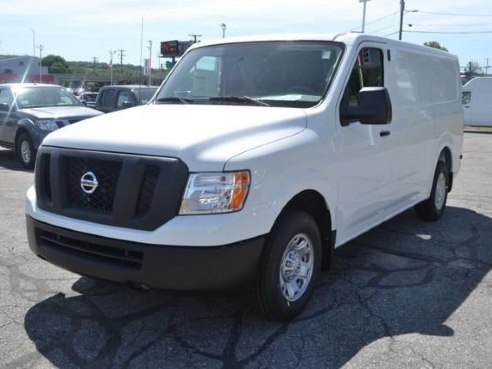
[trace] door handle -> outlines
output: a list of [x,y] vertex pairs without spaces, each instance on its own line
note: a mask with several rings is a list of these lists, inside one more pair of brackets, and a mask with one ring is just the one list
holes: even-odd
[[380,131],[380,134],[379,132],[380,137],[385,137],[390,135],[390,131]]

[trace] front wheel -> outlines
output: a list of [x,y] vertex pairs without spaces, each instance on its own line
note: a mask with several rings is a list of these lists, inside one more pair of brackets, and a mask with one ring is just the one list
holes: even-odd
[[30,137],[27,133],[23,133],[19,135],[16,141],[16,150],[18,158],[24,168],[28,169],[32,169],[34,167],[35,161],[36,152],[34,146]]
[[415,206],[415,210],[418,217],[427,221],[435,221],[439,219],[444,212],[446,204],[448,191],[449,175],[448,167],[444,161],[439,161],[436,168],[432,188],[430,197]]
[[259,277],[252,296],[253,307],[260,313],[268,318],[276,320],[290,320],[301,312],[307,304],[313,292],[315,283],[320,271],[321,261],[321,239],[317,225],[311,216],[301,211],[287,211],[280,218],[268,238]]

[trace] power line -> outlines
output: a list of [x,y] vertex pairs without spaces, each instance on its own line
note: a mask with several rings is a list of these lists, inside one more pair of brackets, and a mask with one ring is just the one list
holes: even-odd
[[[397,11],[390,13],[386,15],[376,19],[370,22],[366,22],[365,24],[366,26],[369,25],[377,23],[389,17],[397,14],[399,12]],[[356,26],[355,26],[348,29],[342,33],[344,33],[351,32],[354,28],[358,27]]]
[[415,33],[434,34],[492,34],[492,30],[488,31],[461,31],[463,32],[457,31],[417,31],[405,30],[402,32],[411,33]]
[[383,31],[389,29],[394,28],[394,25],[389,25],[391,26],[388,26],[374,30],[371,31],[371,33],[375,34],[375,33]]
[[366,26],[372,24],[376,23],[391,16],[395,15],[399,12],[398,11],[394,11],[396,12],[391,13],[376,19],[370,22],[368,22],[367,21]]
[[418,13],[429,14],[437,15],[454,16],[474,17],[492,17],[492,14],[472,14],[448,13],[432,12],[420,11],[419,9]]
[[411,27],[416,26],[433,27],[437,26],[448,27],[467,27],[474,26],[472,27],[481,26],[489,26],[492,24],[489,22],[485,23],[460,23],[452,24],[454,23],[439,24],[441,25],[434,23],[435,24],[427,23],[429,24],[423,23],[411,23],[407,25]]

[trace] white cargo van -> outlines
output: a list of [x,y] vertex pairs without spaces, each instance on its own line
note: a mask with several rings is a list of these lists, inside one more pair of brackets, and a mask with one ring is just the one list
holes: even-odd
[[336,35],[290,35],[227,40],[196,44],[186,52],[148,105],[95,118],[50,134],[41,145],[36,165],[36,183],[27,193],[27,229],[30,247],[37,256],[76,273],[114,281],[164,289],[203,290],[251,287],[251,301],[258,311],[273,319],[291,319],[307,305],[322,266],[330,267],[335,248],[414,205],[419,218],[436,221],[444,212],[447,197],[460,166],[463,135],[463,115],[458,58],[434,49],[361,34]]
[[477,77],[466,83],[463,87],[462,101],[464,109],[464,122],[466,125],[477,126],[492,126],[492,77]]

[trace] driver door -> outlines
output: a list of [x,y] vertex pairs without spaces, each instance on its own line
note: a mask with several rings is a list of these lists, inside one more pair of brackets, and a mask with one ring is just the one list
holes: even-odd
[[[362,124],[358,121],[343,122],[339,119],[340,148],[338,161],[339,165],[339,187],[338,215],[340,220],[337,237],[341,242],[358,235],[384,219],[384,211],[391,198],[391,177],[392,149],[391,124],[381,125],[372,125]],[[347,82],[340,104],[339,111],[347,106],[354,107],[358,106],[357,93],[364,87],[384,87],[384,74],[385,54],[384,45],[375,45],[367,44],[360,47],[353,64],[352,72]]]

